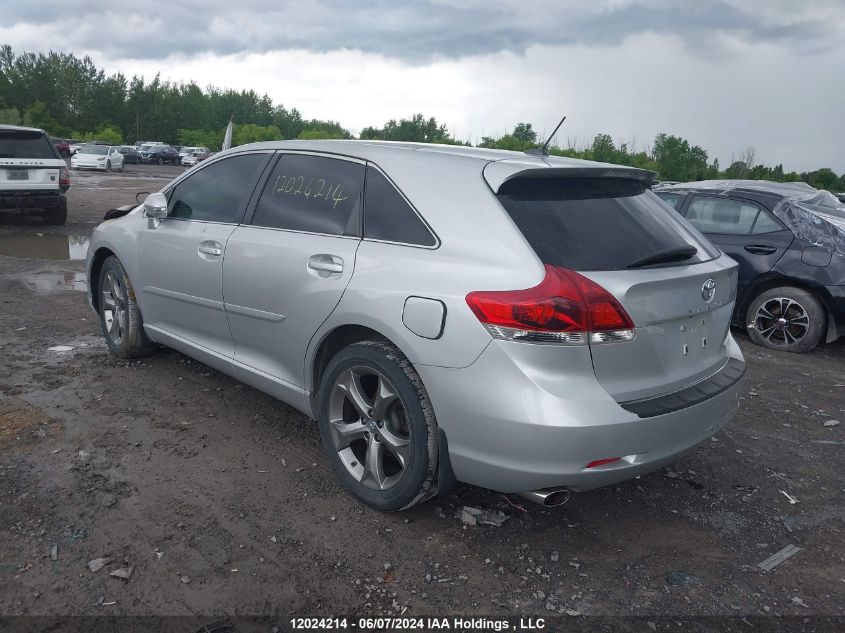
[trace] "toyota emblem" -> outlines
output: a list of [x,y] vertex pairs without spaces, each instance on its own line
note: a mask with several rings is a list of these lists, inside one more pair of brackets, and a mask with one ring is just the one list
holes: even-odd
[[713,278],[709,278],[703,283],[701,290],[701,295],[704,301],[708,303],[714,299],[715,293],[716,283]]

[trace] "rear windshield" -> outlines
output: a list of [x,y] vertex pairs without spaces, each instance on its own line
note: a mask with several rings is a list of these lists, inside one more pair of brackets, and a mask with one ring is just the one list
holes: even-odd
[[44,134],[38,131],[0,130],[0,158],[27,158],[50,159],[57,158],[55,150]]
[[623,269],[660,253],[695,248],[697,252],[687,259],[653,265],[683,265],[712,259],[720,253],[701,234],[687,225],[640,181],[614,178],[517,178],[504,182],[497,195],[499,200],[539,257],[546,264],[584,271],[598,271]]

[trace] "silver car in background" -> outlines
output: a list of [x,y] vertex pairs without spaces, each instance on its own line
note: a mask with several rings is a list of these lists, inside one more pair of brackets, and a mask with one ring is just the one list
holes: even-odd
[[565,501],[570,494],[631,478],[667,464],[722,428],[735,414],[745,362],[728,329],[736,293],[737,265],[649,191],[652,172],[578,160],[462,147],[355,141],[289,141],[246,145],[216,155],[180,177],[124,217],[102,223],[93,233],[87,264],[91,302],[112,352],[121,356],[145,355],[154,343],[169,346],[280,399],[316,419],[328,460],[343,485],[357,498],[382,510],[400,510],[444,491],[458,481],[525,496],[549,506]]

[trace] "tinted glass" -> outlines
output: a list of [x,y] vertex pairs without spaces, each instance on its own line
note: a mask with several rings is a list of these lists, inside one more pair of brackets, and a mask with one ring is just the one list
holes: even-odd
[[502,184],[497,197],[542,261],[547,264],[586,271],[617,270],[663,251],[693,246],[697,249],[696,254],[681,263],[686,264],[709,260],[718,255],[718,251],[700,235],[688,229],[680,218],[639,181],[609,178],[516,178]]
[[656,192],[656,195],[672,208],[677,209],[682,197],[681,195],[677,194],[668,193]]
[[0,158],[34,158],[49,159],[58,158],[55,149],[44,134],[37,132],[13,130],[0,130]]
[[758,234],[769,233],[784,230],[782,226],[765,212],[764,211],[760,211],[752,231],[753,234]]
[[81,148],[78,153],[83,154],[105,155],[110,151],[108,146],[88,144]]
[[240,221],[242,209],[252,190],[257,173],[267,159],[267,154],[246,154],[225,159],[201,169],[177,185],[170,196],[167,214],[175,218],[232,223]]
[[252,221],[252,225],[334,235],[358,235],[361,201],[364,178],[364,165],[343,160],[311,155],[285,154],[279,159],[264,188]]
[[388,179],[377,169],[368,166],[364,204],[364,236],[372,239],[427,246],[434,246],[437,241],[410,205]]
[[686,213],[686,219],[697,228],[705,233],[746,235],[750,233],[759,210],[756,205],[726,198],[702,197],[695,196],[692,201]]

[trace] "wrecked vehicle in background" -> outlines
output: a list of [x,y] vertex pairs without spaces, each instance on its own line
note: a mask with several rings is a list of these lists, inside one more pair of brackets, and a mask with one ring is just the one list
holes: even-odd
[[659,188],[654,192],[740,264],[734,324],[746,328],[752,341],[769,348],[794,352],[807,352],[823,341],[830,342],[845,334],[845,208],[835,195],[823,190],[818,190],[805,183],[781,183],[745,180],[715,180],[677,184]]

